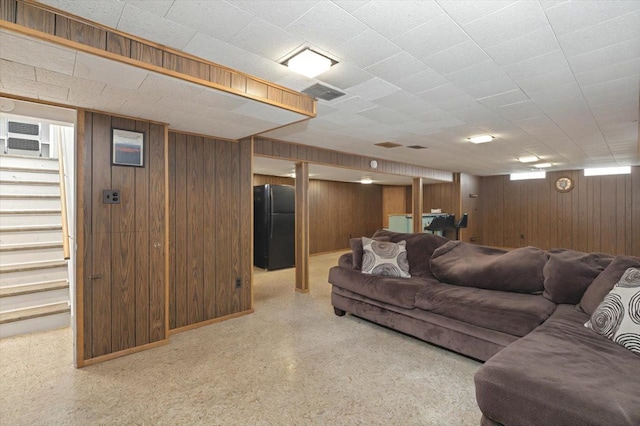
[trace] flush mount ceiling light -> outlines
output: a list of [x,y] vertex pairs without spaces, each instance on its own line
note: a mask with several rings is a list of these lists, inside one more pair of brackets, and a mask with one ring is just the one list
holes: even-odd
[[312,78],[329,70],[333,65],[337,64],[337,62],[306,47],[305,49],[297,53],[283,62],[281,64],[288,66],[289,69],[295,72],[303,75],[309,78]]
[[544,179],[546,176],[546,172],[542,171],[535,171],[535,172],[513,173],[510,176],[510,180],[514,181],[515,180],[541,179]]
[[539,157],[538,157],[534,155],[529,155],[531,156],[525,156],[517,158],[518,161],[522,163],[529,163],[534,162],[539,160]]
[[370,178],[362,178],[360,181],[361,184],[372,184],[373,182],[374,181]]
[[534,168],[537,169],[548,168],[552,166],[552,164],[547,162],[545,163],[541,163],[533,165]]
[[584,168],[584,176],[599,176],[608,175],[627,174],[631,174],[631,166],[623,166],[619,167],[615,167],[593,168]]
[[494,137],[490,135],[478,135],[472,137],[466,138],[471,142],[477,144],[485,143],[490,142],[494,139]]

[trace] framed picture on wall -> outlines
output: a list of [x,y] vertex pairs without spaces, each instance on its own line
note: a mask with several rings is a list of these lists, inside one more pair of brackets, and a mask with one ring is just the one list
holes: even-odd
[[145,137],[144,132],[139,132],[114,128],[112,128],[112,164],[116,165],[140,167],[144,167],[144,141]]

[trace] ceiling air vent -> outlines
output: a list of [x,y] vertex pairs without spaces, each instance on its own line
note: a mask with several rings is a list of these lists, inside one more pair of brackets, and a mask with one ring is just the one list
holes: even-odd
[[402,146],[403,145],[391,142],[381,142],[374,145],[386,148],[393,148]]
[[407,148],[419,150],[420,149],[426,149],[429,147],[418,145],[409,145],[411,146],[407,146]]
[[315,84],[301,91],[302,92],[315,98],[324,100],[329,101],[345,95],[345,93],[336,90],[324,85],[319,84]]

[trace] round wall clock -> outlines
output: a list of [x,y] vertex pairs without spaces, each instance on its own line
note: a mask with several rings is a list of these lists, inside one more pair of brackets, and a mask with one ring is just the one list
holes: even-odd
[[568,177],[559,177],[555,182],[555,188],[557,191],[562,193],[571,191],[574,187],[574,185],[572,179]]
[[378,162],[375,160],[371,160],[370,163],[370,167],[374,169],[376,169],[378,166]]

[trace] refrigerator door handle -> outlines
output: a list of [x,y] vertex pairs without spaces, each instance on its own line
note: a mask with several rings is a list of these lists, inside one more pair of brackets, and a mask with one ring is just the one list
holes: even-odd
[[269,216],[268,214],[269,219],[268,223],[269,229],[269,240],[273,240],[273,216],[274,212],[273,207],[273,190],[270,185],[269,188]]

